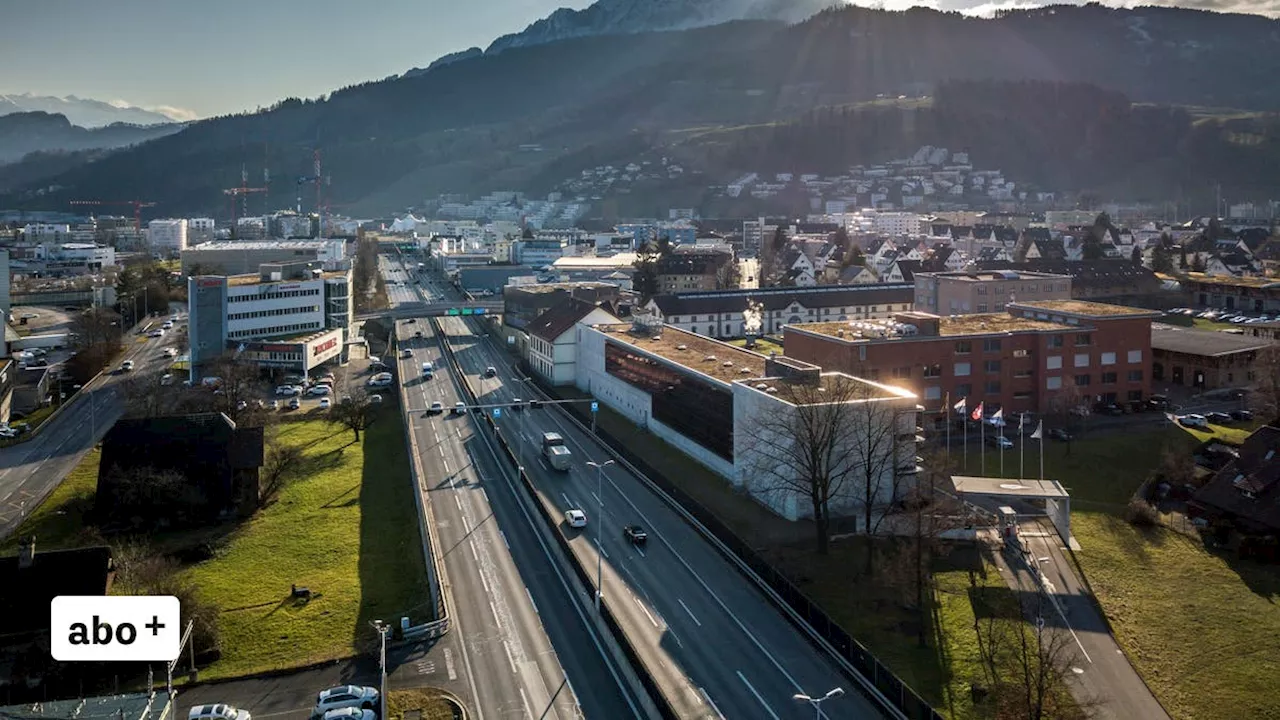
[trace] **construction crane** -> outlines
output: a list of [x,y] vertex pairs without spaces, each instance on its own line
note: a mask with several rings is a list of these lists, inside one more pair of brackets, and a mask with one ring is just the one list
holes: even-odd
[[135,229],[140,235],[141,229],[140,221],[141,215],[141,209],[155,206],[156,202],[138,200],[118,201],[82,200],[72,200],[69,204],[73,206],[100,206],[123,205],[130,205],[134,207],[135,225]]
[[320,150],[313,151],[313,176],[302,176],[297,179],[297,204],[296,211],[300,216],[302,212],[302,206],[301,189],[304,184],[314,184],[316,189],[315,211],[319,216],[320,226],[317,233],[318,237],[323,237],[324,227],[324,221],[322,197],[322,188],[330,185],[331,177],[322,175]]

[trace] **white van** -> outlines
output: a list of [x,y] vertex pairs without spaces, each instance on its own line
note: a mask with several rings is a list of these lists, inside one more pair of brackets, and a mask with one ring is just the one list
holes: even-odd
[[434,367],[432,361],[422,362],[422,375],[428,375],[434,372]]

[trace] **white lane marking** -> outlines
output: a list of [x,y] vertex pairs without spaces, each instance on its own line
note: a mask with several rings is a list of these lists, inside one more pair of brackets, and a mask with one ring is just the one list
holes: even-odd
[[[478,570],[481,580],[483,588],[484,587],[486,595],[490,596],[493,594],[492,589],[487,580],[484,572]],[[480,563],[478,556],[476,559],[478,565]],[[495,616],[496,618],[496,608],[494,608]]]
[[698,689],[701,693],[707,704],[709,704],[721,720],[726,720],[725,717],[711,698],[705,689],[706,688],[699,687]]
[[443,446],[438,445],[437,448],[441,457],[444,458],[445,456],[444,449],[443,451]]
[[[504,639],[502,642],[504,649],[513,672],[517,670],[516,664],[511,650],[509,641]],[[523,693],[523,687],[522,689],[522,695]]]
[[678,602],[681,606],[686,612],[694,621],[700,628],[702,624],[689,608],[683,601],[681,598],[677,598]]
[[[491,598],[488,603],[493,613],[496,620],[500,620],[500,617],[496,607]],[[508,658],[510,661],[510,650],[508,646],[507,651]],[[504,646],[506,645],[506,641],[504,640]],[[514,668],[514,662],[513,664],[513,670]]]
[[506,537],[504,532],[499,528],[499,532],[505,546],[507,547],[508,551],[510,551],[510,545]]
[[489,500],[487,493],[483,487],[481,487],[480,492],[483,498],[486,505],[490,505]]
[[449,465],[447,459],[446,457],[443,461],[445,471],[450,473],[450,471]]
[[[479,557],[474,543],[469,543],[468,546],[471,553],[473,557],[477,564],[479,563]],[[483,574],[482,577],[483,580]]]
[[472,531],[472,527],[466,516],[462,514],[461,518],[464,529],[464,534],[469,536]]
[[779,720],[778,716],[766,702],[746,678],[741,671],[737,671],[737,675],[755,697],[768,714],[774,720]]
[[673,629],[668,626],[666,630],[677,643],[680,648],[683,649],[683,644],[678,635]]
[[597,507],[603,507],[603,504],[599,497],[597,496],[595,492],[590,492],[591,496],[597,501]]
[[443,651],[446,667],[449,678],[451,681],[456,680],[457,676],[456,672],[456,668],[453,660],[452,653],[450,648],[445,648]]
[[571,508],[575,507],[571,501],[568,496],[564,493],[562,493],[562,497],[565,501],[567,507]]
[[520,689],[522,704],[524,708],[524,714],[532,719],[533,716],[530,710],[528,699],[523,686],[521,686]]
[[526,593],[533,608],[535,614],[540,614],[536,603],[532,597],[531,593],[526,586]]
[[637,597],[633,595],[633,599],[643,612],[648,618],[655,628],[660,628],[659,624],[654,617],[645,606],[643,602]]
[[458,508],[461,513],[462,507],[459,494],[455,493],[453,497]]
[[647,557],[646,553],[642,547],[638,545],[634,545],[633,547],[635,547],[636,551],[643,557]]

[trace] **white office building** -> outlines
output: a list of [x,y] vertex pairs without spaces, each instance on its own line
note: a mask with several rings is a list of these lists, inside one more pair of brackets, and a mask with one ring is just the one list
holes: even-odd
[[148,241],[152,252],[170,256],[176,255],[187,248],[189,224],[187,219],[158,219],[148,222]]
[[[262,264],[258,273],[229,276],[199,276],[189,278],[190,340],[193,378],[199,376],[200,368],[229,351],[238,352],[267,353],[268,366],[304,373],[319,364],[345,353],[346,335],[353,320],[351,271],[323,271],[306,262]],[[338,341],[330,345],[328,331],[338,331]]]
[[115,251],[114,247],[92,243],[62,243],[60,244],[43,244],[37,248],[36,258],[44,260],[45,271],[52,275],[81,274],[98,271],[116,264]]

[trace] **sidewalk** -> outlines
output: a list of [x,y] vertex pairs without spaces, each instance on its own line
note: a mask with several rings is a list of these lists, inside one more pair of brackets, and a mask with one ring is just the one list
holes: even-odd
[[1038,584],[1028,565],[1038,566],[1056,617],[1046,619],[1048,623],[1069,630],[1073,635],[1078,653],[1073,665],[1076,680],[1071,690],[1079,702],[1096,704],[1092,716],[1101,719],[1127,720],[1138,718],[1145,720],[1167,720],[1169,716],[1125,656],[1097,609],[1096,602],[1075,572],[1072,560],[1065,552],[1055,531],[1046,524],[1030,521],[1023,523],[1021,529],[1028,551],[1022,558],[1015,550],[994,554],[996,563],[1012,590],[1024,592],[1038,592]]

